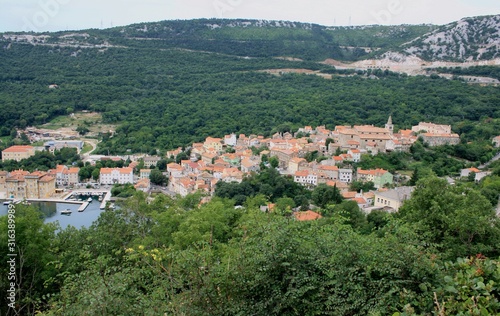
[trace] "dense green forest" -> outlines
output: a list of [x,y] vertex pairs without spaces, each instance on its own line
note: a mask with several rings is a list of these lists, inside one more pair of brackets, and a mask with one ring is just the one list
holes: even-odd
[[[286,207],[267,214],[257,208],[267,202],[263,195],[247,197],[243,208],[235,208],[233,200],[217,198],[198,207],[201,196],[197,194],[174,200],[162,195],[150,200],[140,192],[125,202],[115,211],[106,210],[92,226],[78,230],[72,227],[62,228],[53,223],[44,224],[39,212],[27,206],[18,205],[15,212],[17,269],[20,285],[16,294],[16,308],[23,315],[205,315],[492,315],[500,313],[499,293],[500,275],[500,223],[487,199],[474,184],[448,185],[446,181],[431,176],[420,180],[412,197],[396,215],[380,211],[366,215],[357,208],[356,203],[331,200],[323,205],[320,210],[324,217],[314,222],[298,222],[291,217]],[[8,261],[7,236],[8,216],[0,217],[0,246],[3,262]],[[1,308],[1,315],[6,315],[8,302],[3,294]],[[0,289],[7,294],[7,278],[1,278]],[[8,265],[1,265],[1,275],[8,275]],[[491,179],[500,180],[498,171]]]
[[[103,123],[118,124],[117,134],[112,138],[103,134],[103,141],[99,146],[98,153],[150,152],[155,149],[163,150],[187,145],[194,141],[199,141],[210,135],[219,137],[231,132],[269,134],[279,129],[294,129],[306,125],[325,125],[330,128],[342,124],[368,124],[383,125],[391,113],[397,128],[408,128],[421,121],[450,124],[499,117],[500,89],[496,87],[485,87],[468,85],[462,82],[428,77],[410,77],[384,71],[369,71],[378,79],[367,79],[367,74],[335,75],[331,80],[309,75],[290,75],[273,76],[257,70],[281,68],[303,68],[333,72],[333,68],[311,62],[296,62],[265,58],[245,58],[173,49],[161,50],[150,48],[110,48],[105,50],[34,46],[23,44],[12,44],[9,49],[0,49],[0,118],[2,135],[9,135],[11,128],[42,124],[59,115],[67,115],[68,111],[93,110],[103,113]],[[49,84],[58,84],[59,89],[48,89]]]
[[446,73],[453,74],[458,76],[462,75],[471,76],[481,76],[494,78],[500,80],[500,68],[493,66],[475,66],[466,68],[458,67],[453,68],[447,67],[440,67],[433,69],[439,73]]

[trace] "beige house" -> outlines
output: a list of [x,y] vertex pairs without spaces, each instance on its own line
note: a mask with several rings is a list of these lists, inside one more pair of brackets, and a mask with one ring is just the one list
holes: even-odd
[[305,159],[297,157],[290,159],[288,165],[288,170],[290,174],[295,174],[295,172],[302,170],[308,165],[307,161]]
[[48,198],[52,196],[55,192],[55,178],[48,175],[47,175],[40,177],[38,181],[38,185],[39,193],[38,194],[39,198]]
[[207,137],[203,145],[205,151],[210,151],[221,152],[223,148],[222,140],[221,138],[217,138]]
[[156,166],[157,164],[161,159],[159,156],[147,156],[143,158],[144,164],[144,165],[146,168],[150,168],[152,166]]
[[149,179],[151,173],[151,169],[140,169],[140,172],[139,179]]
[[15,146],[12,146],[2,151],[2,161],[13,160],[20,161],[23,159],[25,159],[35,155],[35,150],[33,146],[24,146],[19,145]]
[[8,174],[8,172],[4,171],[0,171],[0,192],[6,192],[6,181]]
[[68,185],[74,185],[79,183],[79,174],[80,168],[76,167],[71,167],[73,168],[70,168],[63,173],[65,173],[65,177],[67,181]]
[[385,191],[379,191],[375,192],[374,201],[374,207],[388,207],[392,208],[396,213],[404,202],[410,198],[413,191],[415,187],[400,187]]
[[281,168],[285,168],[289,166],[289,163],[292,158],[298,157],[298,151],[296,150],[286,150],[272,149],[270,153],[271,158],[272,157],[277,157],[279,161],[279,165]]
[[458,134],[439,134],[425,133],[421,135],[421,136],[424,142],[430,146],[452,145],[456,145],[460,143],[460,138]]
[[412,131],[416,133],[423,131],[433,134],[451,134],[451,125],[442,125],[431,123],[424,122],[420,122],[417,126],[412,126]]
[[56,181],[55,177],[51,176],[44,172],[36,172],[30,173],[26,171],[18,170],[11,173],[6,180],[6,184],[7,198],[18,199],[39,199],[51,197],[55,192],[55,187]]

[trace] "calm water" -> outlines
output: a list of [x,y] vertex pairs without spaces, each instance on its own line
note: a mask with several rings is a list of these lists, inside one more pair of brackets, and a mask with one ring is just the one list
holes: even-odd
[[[100,213],[104,211],[100,209],[100,202],[96,199],[94,199],[83,212],[78,212],[79,204],[60,203],[46,202],[32,203],[32,205],[45,215],[45,222],[54,222],[58,221],[62,229],[64,229],[70,225],[77,228],[88,227],[99,217]],[[2,203],[0,206],[0,216],[6,215],[8,206]],[[69,209],[73,212],[69,215],[63,215],[59,212],[66,209]]]

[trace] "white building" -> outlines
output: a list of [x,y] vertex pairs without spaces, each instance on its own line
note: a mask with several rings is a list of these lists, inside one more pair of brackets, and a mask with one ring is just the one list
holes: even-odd
[[342,182],[347,183],[351,183],[353,178],[353,171],[350,169],[339,169],[339,180]]
[[348,151],[348,156],[349,154],[352,158],[352,162],[354,162],[356,163],[361,161],[361,151],[357,149],[351,149],[349,150]]
[[148,179],[150,178],[151,170],[153,169],[140,169],[140,174],[139,179]]
[[122,168],[100,168],[100,184],[103,185],[121,184],[132,183],[134,182],[133,175],[133,169],[129,167]]
[[392,208],[396,213],[404,202],[410,198],[415,187],[398,187],[391,190],[383,191],[379,191],[375,192],[374,203],[374,207],[387,207]]
[[318,177],[316,173],[312,173],[306,170],[301,170],[303,171],[299,171],[295,172],[294,177],[294,182],[299,183],[306,186],[317,186],[318,182]]
[[224,144],[228,146],[236,146],[237,142],[237,139],[234,133],[229,135],[225,135],[224,140]]
[[473,167],[473,168],[462,169],[461,172],[461,177],[470,177],[468,176],[472,173],[474,173],[474,180],[477,182],[482,181],[480,180],[487,176],[488,176],[492,173],[488,171],[482,171],[478,169]]

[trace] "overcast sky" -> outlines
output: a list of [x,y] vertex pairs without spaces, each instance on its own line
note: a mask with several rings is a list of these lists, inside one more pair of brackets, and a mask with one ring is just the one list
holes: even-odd
[[143,22],[177,19],[206,18],[240,18],[310,22],[330,26],[364,25],[373,24],[419,24],[423,23],[444,24],[469,16],[500,14],[500,0],[328,0],[162,0],[0,0],[0,32],[11,31],[43,31],[76,30],[91,28],[105,28]]

